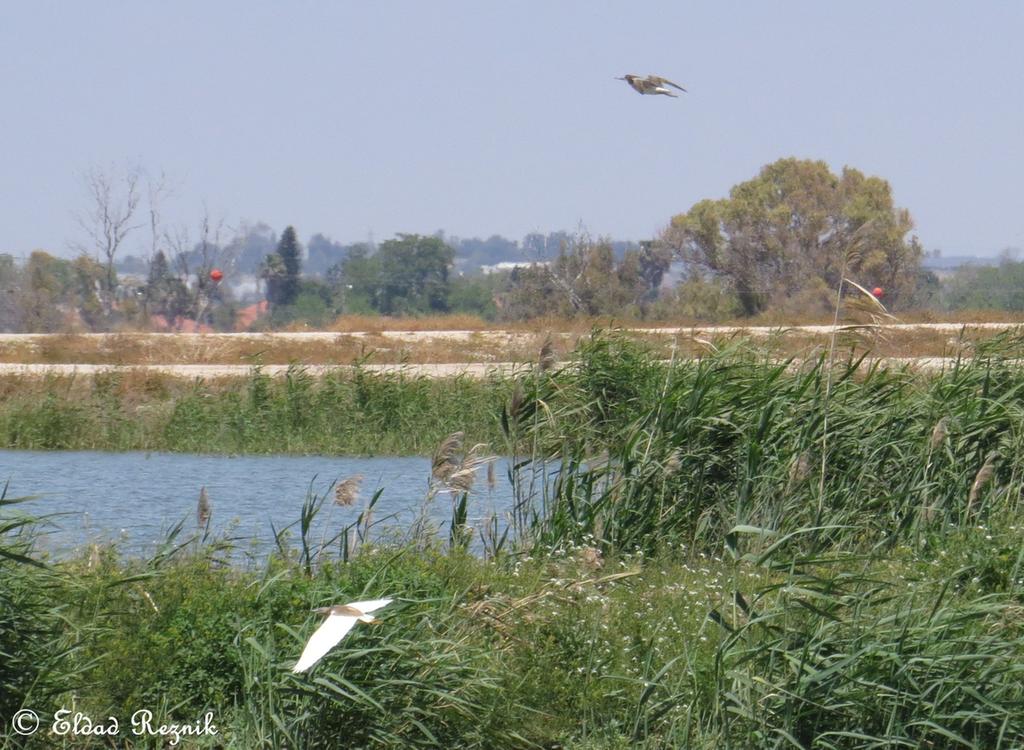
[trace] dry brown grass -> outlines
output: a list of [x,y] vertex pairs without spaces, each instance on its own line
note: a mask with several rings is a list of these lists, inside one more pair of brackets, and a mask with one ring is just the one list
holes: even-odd
[[[177,364],[284,365],[295,363],[310,365],[396,364],[498,363],[503,362],[538,363],[538,351],[544,364],[565,360],[579,340],[596,328],[621,327],[630,323],[603,318],[572,320],[544,319],[500,327],[488,326],[481,320],[470,316],[400,319],[349,316],[336,321],[331,331],[233,334],[167,334],[137,333],[0,336],[0,362],[31,364],[157,365]],[[756,338],[757,344],[776,356],[815,357],[829,345],[827,332],[793,329],[797,325],[829,325],[829,320],[783,321],[766,316],[739,322],[745,331],[715,331],[694,321],[647,321],[632,329],[633,335],[667,357],[674,348],[677,356],[692,357],[707,353],[709,342],[719,348],[735,339]],[[994,329],[971,328],[974,323],[1023,325],[1023,318],[976,312],[965,316],[906,316],[900,323],[964,323],[964,331],[886,328],[877,335],[860,336],[859,345],[882,357],[929,357],[969,355],[978,343],[999,333]],[[656,329],[670,327],[686,329],[690,324],[701,330],[672,333]]]
[[[345,315],[338,318],[327,326],[327,330],[335,332],[396,331],[435,331],[458,330],[483,330],[494,329],[496,326],[476,316],[468,315],[451,315],[420,317],[397,317]],[[294,330],[306,330],[301,327]]]

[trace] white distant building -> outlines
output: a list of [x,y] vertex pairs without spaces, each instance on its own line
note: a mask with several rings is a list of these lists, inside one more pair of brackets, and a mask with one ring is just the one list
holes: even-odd
[[518,268],[546,267],[550,265],[550,261],[506,261],[491,265],[484,265],[480,267],[481,273],[486,275],[514,270]]
[[239,300],[253,300],[261,298],[260,283],[259,277],[251,274],[241,274],[237,279],[233,279],[230,285],[233,292]]

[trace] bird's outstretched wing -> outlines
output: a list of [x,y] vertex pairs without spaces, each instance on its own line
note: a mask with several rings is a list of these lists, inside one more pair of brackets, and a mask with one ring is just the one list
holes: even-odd
[[355,625],[358,621],[358,617],[346,615],[329,615],[309,639],[298,661],[293,668],[293,672],[304,672],[313,666],[345,636]]
[[392,599],[382,599],[380,600],[373,600],[354,602],[347,605],[363,612],[364,613],[370,613],[378,609],[385,607],[393,601]]
[[681,91],[686,92],[686,89],[667,79],[659,76],[651,75],[646,79],[659,86],[666,85],[671,86]]

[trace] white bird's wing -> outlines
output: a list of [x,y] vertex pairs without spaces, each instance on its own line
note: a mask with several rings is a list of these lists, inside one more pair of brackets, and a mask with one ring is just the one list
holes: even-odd
[[392,602],[392,599],[383,599],[379,600],[372,600],[347,603],[349,604],[345,605],[359,610],[364,613],[369,613],[386,606]]
[[293,668],[292,672],[302,672],[312,667],[346,635],[357,623],[358,617],[346,615],[329,615],[309,639],[297,663]]

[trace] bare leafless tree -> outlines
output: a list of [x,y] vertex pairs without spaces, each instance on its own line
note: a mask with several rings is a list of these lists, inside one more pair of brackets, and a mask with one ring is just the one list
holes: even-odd
[[150,239],[150,247],[149,262],[152,263],[155,256],[159,250],[164,234],[162,228],[162,211],[164,200],[172,195],[174,191],[165,173],[161,171],[158,177],[147,179],[147,201],[149,213]]
[[[225,221],[222,217],[214,218],[204,201],[202,214],[199,223],[198,240],[193,244],[188,227],[180,226],[171,232],[164,232],[165,241],[169,247],[173,256],[173,266],[178,276],[190,291],[192,298],[190,308],[196,321],[200,322],[211,301],[211,293],[209,273],[216,265],[221,254],[221,236],[225,226]],[[194,284],[190,283],[194,274]]]
[[140,183],[142,171],[139,166],[130,166],[122,170],[112,167],[106,168],[94,166],[82,176],[88,205],[87,211],[76,215],[76,220],[88,238],[87,242],[76,245],[80,251],[93,254],[98,261],[103,259],[106,271],[103,292],[104,311],[109,314],[112,309],[115,285],[114,260],[128,234],[139,226],[134,220],[140,201]]

